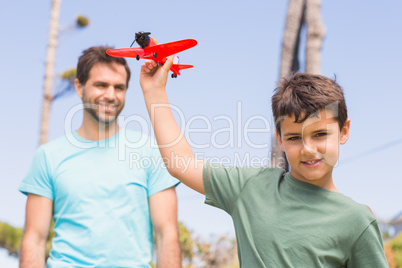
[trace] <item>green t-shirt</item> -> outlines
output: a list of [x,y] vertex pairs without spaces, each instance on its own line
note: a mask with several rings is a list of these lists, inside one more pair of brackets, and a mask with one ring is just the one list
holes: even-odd
[[342,194],[324,189],[295,179],[288,173],[276,168],[236,167],[228,167],[218,166],[206,163],[203,174],[204,184],[206,195],[206,203],[222,209],[231,215],[235,227],[240,265],[246,268],[269,267],[279,268],[286,267],[344,267],[375,268],[388,267],[384,252],[382,240],[376,220],[368,207],[359,204]]

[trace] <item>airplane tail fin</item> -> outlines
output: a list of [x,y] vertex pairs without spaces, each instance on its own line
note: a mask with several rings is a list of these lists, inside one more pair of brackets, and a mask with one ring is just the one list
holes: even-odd
[[193,65],[179,64],[173,64],[171,68],[169,69],[175,74],[181,75],[180,74],[180,70],[186,69],[193,68]]

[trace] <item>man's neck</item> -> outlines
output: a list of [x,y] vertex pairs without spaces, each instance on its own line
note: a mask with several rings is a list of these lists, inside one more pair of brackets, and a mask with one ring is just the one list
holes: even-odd
[[105,140],[110,138],[117,134],[120,130],[120,128],[117,123],[116,121],[115,121],[110,124],[104,124],[99,122],[95,122],[91,120],[84,120],[81,126],[77,131],[77,134],[83,138],[89,140]]

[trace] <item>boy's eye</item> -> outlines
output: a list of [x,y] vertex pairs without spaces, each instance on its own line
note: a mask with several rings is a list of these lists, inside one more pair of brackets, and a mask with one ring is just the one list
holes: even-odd
[[296,141],[301,139],[301,137],[295,136],[288,138],[289,141]]
[[314,136],[316,137],[320,137],[328,135],[328,133],[324,132],[320,133],[318,133]]

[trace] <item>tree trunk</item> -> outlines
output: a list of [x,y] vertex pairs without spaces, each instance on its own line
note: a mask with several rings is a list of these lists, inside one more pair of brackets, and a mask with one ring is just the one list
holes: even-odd
[[[290,73],[299,69],[298,52],[299,51],[300,35],[301,30],[304,20],[305,4],[305,0],[289,0],[286,22],[283,38],[279,80],[287,77]],[[289,169],[285,154],[281,151],[277,140],[276,135],[273,135],[271,159],[271,166],[280,168],[284,169],[288,171]]]
[[[306,50],[305,73],[320,73],[321,50],[323,39],[325,35],[325,28],[322,22],[320,9],[321,5],[321,0],[289,0],[286,23],[283,39],[280,72],[279,79],[283,79],[293,72],[298,71],[299,67],[298,55],[300,39],[300,33],[304,23],[307,27]],[[271,166],[282,168],[289,172],[289,169],[285,154],[281,151],[275,134],[273,135],[271,161]]]
[[322,42],[325,35],[325,28],[323,25],[320,10],[321,4],[321,0],[306,0],[306,22],[307,28],[306,51],[306,61],[305,72],[307,73],[320,74],[320,68],[321,54]]
[[42,113],[40,133],[40,144],[46,143],[48,138],[48,133],[50,113],[50,108],[52,100],[52,95],[54,75],[54,70],[55,56],[57,44],[58,30],[58,23],[60,10],[61,0],[52,0],[52,7],[51,11],[49,33],[47,54],[44,84],[44,92],[42,106]]
[[289,3],[287,13],[286,23],[283,37],[281,58],[280,71],[279,79],[286,77],[291,73],[296,66],[298,67],[298,50],[300,39],[300,33],[304,20],[305,0],[289,0]]

